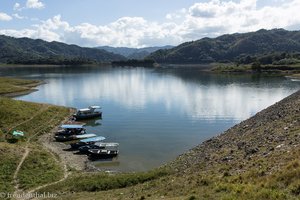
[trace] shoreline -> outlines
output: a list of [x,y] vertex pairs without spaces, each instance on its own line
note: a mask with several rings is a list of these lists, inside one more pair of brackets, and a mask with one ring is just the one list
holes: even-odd
[[[57,131],[60,128],[58,127],[59,126],[55,127],[49,132],[40,136],[38,140],[43,146],[60,158],[60,159],[63,163],[67,165],[68,168],[83,172],[85,171],[89,171],[93,170],[89,167],[88,162],[90,162],[87,157],[86,155],[82,155],[74,154],[74,151],[68,151],[69,147],[70,148],[68,144],[60,142],[56,142],[54,139],[54,135]],[[68,122],[71,115],[75,110],[72,108],[70,108],[70,116],[68,116],[59,124],[62,124]]]

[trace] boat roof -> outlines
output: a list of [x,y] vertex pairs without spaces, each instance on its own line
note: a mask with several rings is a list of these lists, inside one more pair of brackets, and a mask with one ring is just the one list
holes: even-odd
[[84,125],[76,124],[65,124],[61,125],[61,128],[66,129],[79,129],[83,128]]
[[97,136],[94,134],[84,134],[80,135],[76,135],[76,138],[80,139],[83,138],[91,138]]
[[82,142],[86,142],[84,143],[89,142],[96,142],[101,141],[106,139],[106,138],[102,136],[98,136],[96,137],[89,138],[85,139],[79,141]]
[[90,111],[92,109],[86,108],[82,108],[84,109],[80,109],[77,111],[85,112],[86,111]]
[[87,108],[78,109],[78,111],[85,112],[86,111],[90,111],[95,109],[99,109],[102,107],[98,106],[90,106]]
[[106,143],[101,142],[97,143],[97,145],[103,147],[101,146],[108,147],[115,147],[119,146],[119,143]]
[[102,107],[98,106],[89,106],[89,108],[96,109],[100,109]]

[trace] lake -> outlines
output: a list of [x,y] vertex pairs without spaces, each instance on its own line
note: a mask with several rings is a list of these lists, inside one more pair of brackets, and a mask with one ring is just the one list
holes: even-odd
[[167,69],[133,68],[91,67],[83,67],[73,66],[69,67],[0,67],[0,75],[43,80],[47,83],[39,86],[37,92],[15,98],[22,100],[47,103],[77,108],[82,108],[92,105],[101,105],[104,117],[100,119],[87,121],[87,132],[106,137],[107,142],[120,142],[120,155],[112,162],[95,162],[97,166],[107,170],[128,171],[142,171],[154,168],[174,159],[179,155],[192,148],[207,139],[218,134],[250,116],[282,99],[300,88],[300,82],[294,82],[284,77],[260,75],[243,75],[213,74],[194,69]]

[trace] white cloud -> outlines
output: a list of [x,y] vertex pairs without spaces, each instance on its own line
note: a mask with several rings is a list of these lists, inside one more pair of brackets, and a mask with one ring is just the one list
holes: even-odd
[[12,20],[12,17],[5,13],[1,12],[0,13],[0,21],[8,21]]
[[16,13],[11,16],[15,17],[17,19],[26,19],[27,17],[19,15],[20,14]]
[[26,4],[26,8],[39,9],[41,9],[45,7],[44,3],[40,2],[42,1],[36,0],[27,0]]
[[25,9],[41,9],[45,8],[45,4],[42,2],[38,0],[27,0],[25,6],[21,6],[21,4],[17,2],[17,3],[14,4],[13,10],[17,11],[21,11]]
[[15,3],[13,9],[13,10],[20,11],[21,7],[20,3]]
[[[166,15],[166,21],[161,23],[147,20],[141,17],[123,17],[115,21],[108,24],[99,26],[94,24],[84,23],[72,26],[58,15],[48,20],[39,22],[30,28],[22,30],[0,30],[0,33],[7,34],[18,37],[23,36],[34,38],[39,38],[50,41],[54,40],[69,43],[73,43],[84,46],[98,46],[103,45],[137,47],[152,46],[169,44],[176,45],[182,42],[186,41],[199,39],[207,36],[212,37],[227,33],[254,31],[263,28],[269,29],[276,28],[300,28],[300,0],[291,0],[283,2],[279,5],[257,7],[257,0],[225,1],[217,0],[213,0],[202,3],[196,3],[188,8],[184,8]],[[37,0],[31,1],[41,3]],[[17,19],[19,17],[14,15]]]

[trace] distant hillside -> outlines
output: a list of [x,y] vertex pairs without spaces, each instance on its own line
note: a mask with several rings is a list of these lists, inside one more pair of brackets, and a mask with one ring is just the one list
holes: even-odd
[[0,63],[9,63],[32,64],[72,64],[72,62],[78,63],[97,62],[108,62],[113,61],[124,60],[125,57],[103,50],[91,48],[83,48],[76,45],[68,45],[63,43],[57,42],[48,42],[38,39],[20,38],[16,38],[0,35]]
[[283,53],[300,52],[300,31],[288,31],[281,29],[265,30],[263,29],[256,32],[250,32],[250,33],[223,35],[216,38],[205,38],[195,41],[184,43],[171,49],[157,51],[148,56],[148,57],[160,63],[201,63],[224,62],[230,62],[239,60],[249,56],[260,56],[276,52]]
[[122,55],[129,59],[143,59],[147,56],[151,54],[151,53],[161,49],[169,49],[173,47],[174,46],[166,45],[168,46],[157,47],[153,47],[137,48],[119,47],[115,47],[105,46],[95,47],[98,49],[106,50],[106,51]]

